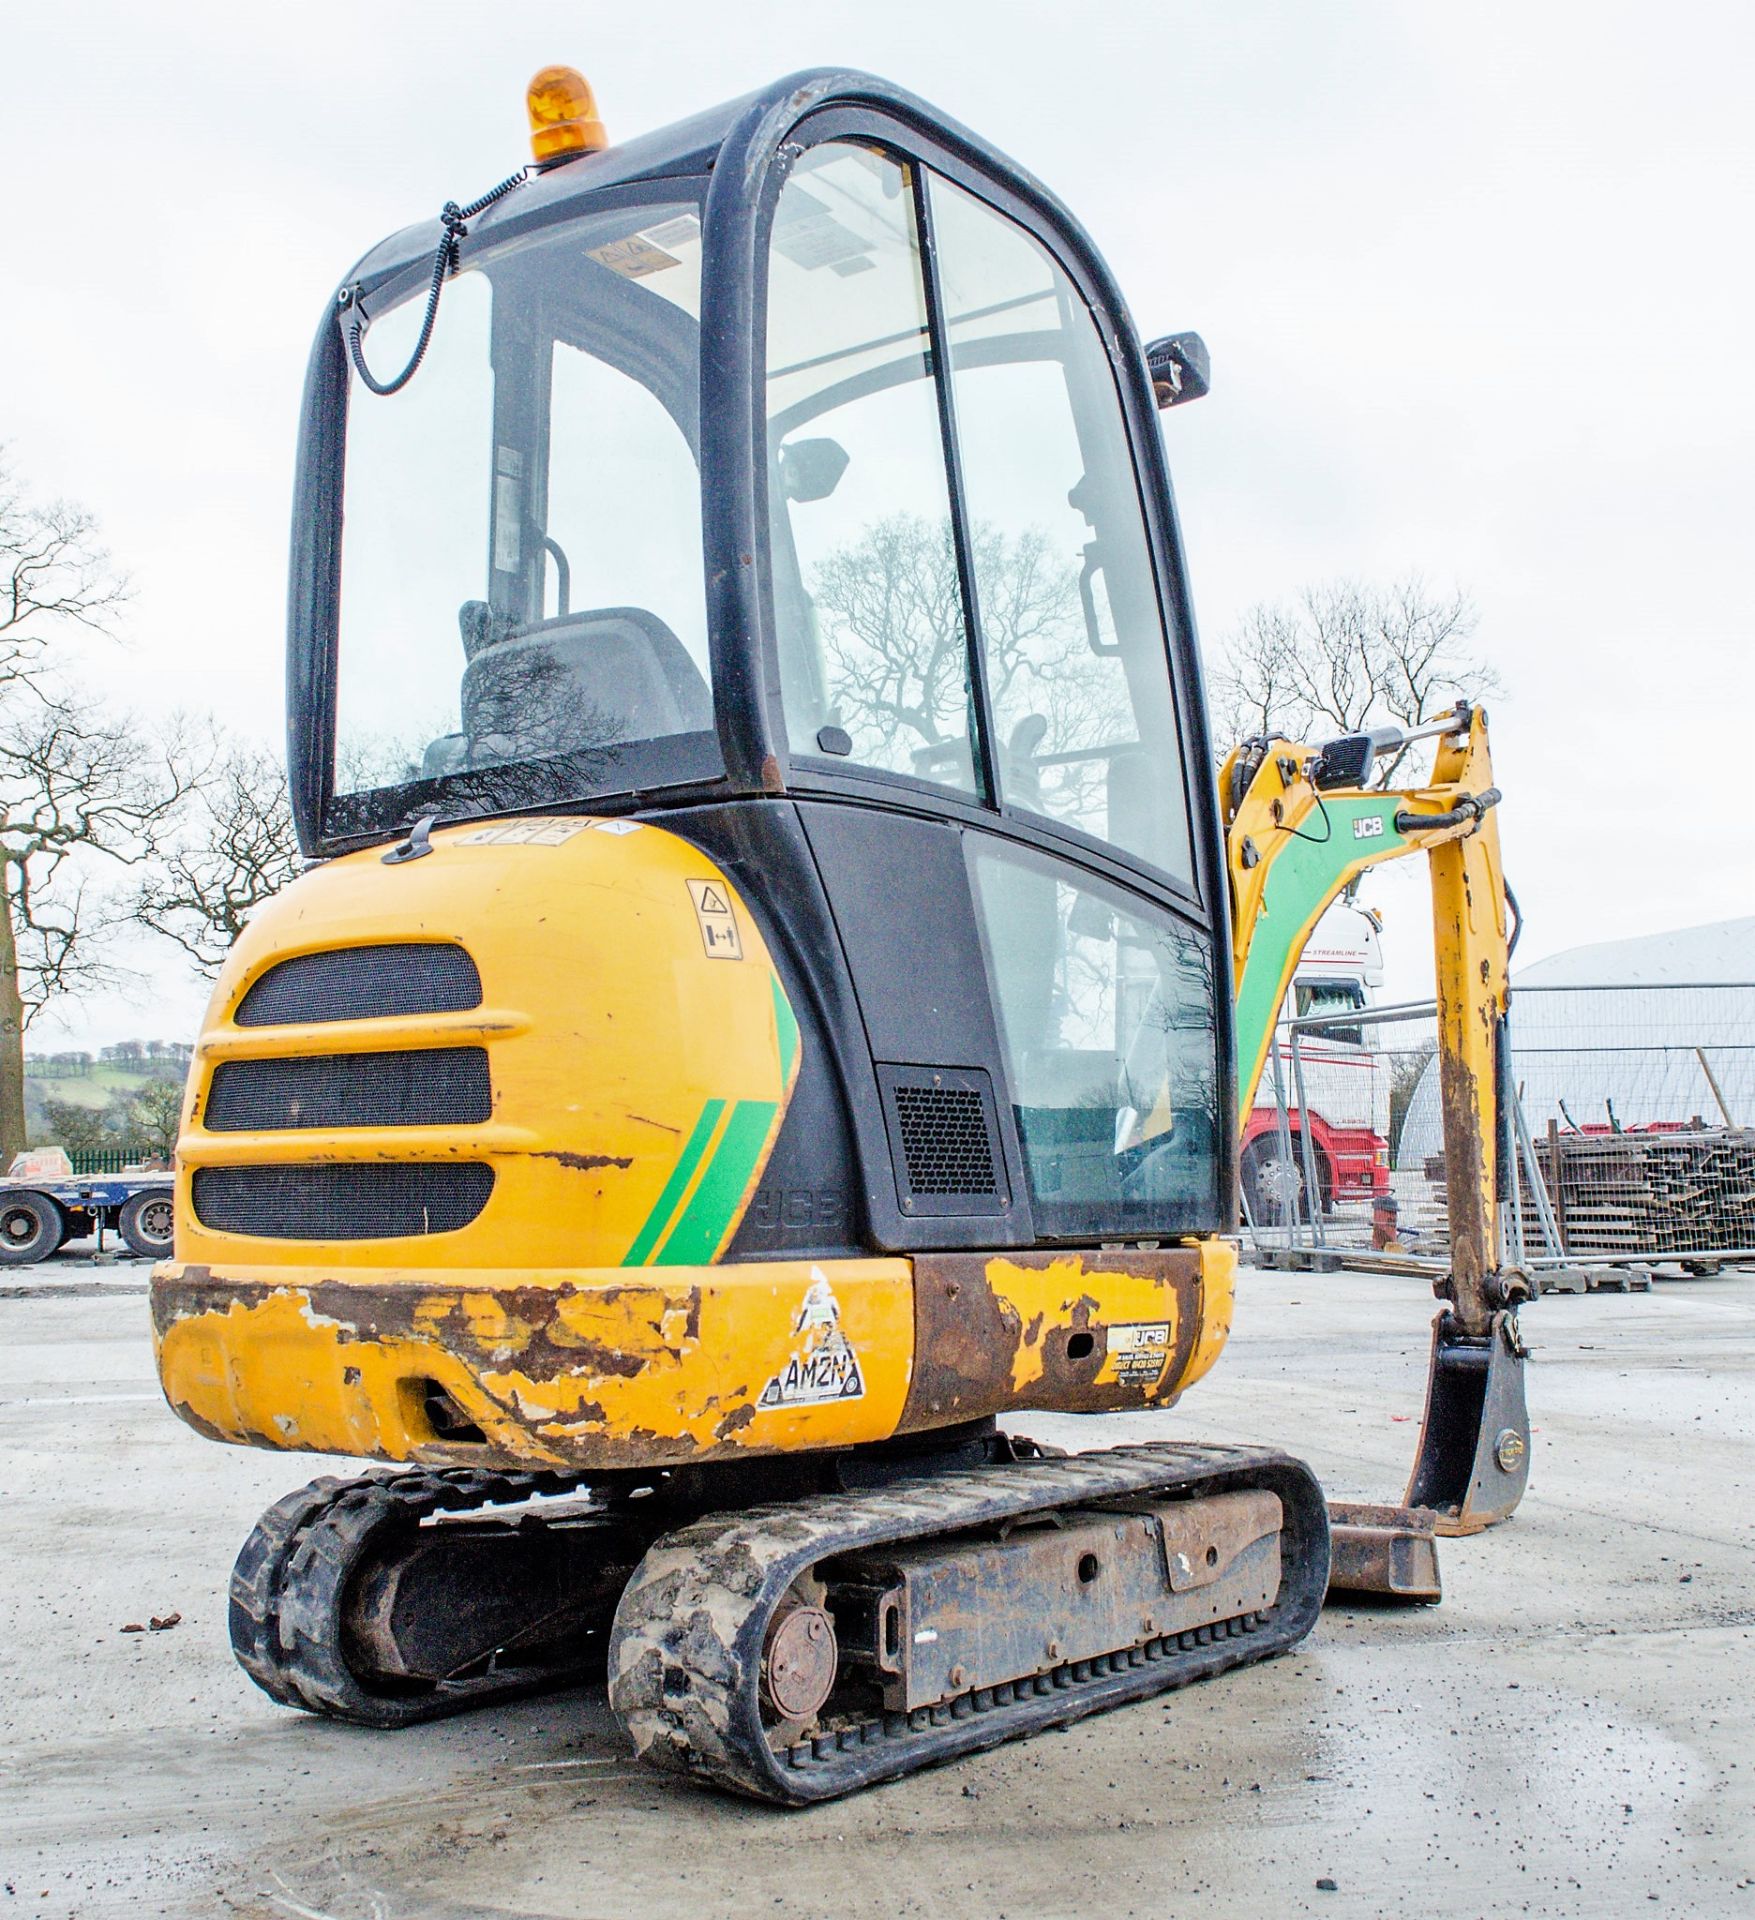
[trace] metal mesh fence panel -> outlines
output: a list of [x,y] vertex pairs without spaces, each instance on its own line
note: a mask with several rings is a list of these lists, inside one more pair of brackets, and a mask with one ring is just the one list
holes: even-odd
[[1262,1253],[1304,1248],[1443,1256],[1446,1246],[1441,1136],[1435,1178],[1426,1167],[1431,1151],[1402,1143],[1437,1045],[1433,1008],[1425,1007],[1359,1010],[1336,1018],[1285,1021],[1278,1030],[1253,1104],[1246,1109],[1240,1167],[1246,1230]]
[[[1570,1262],[1755,1257],[1755,986],[1751,983],[1516,988],[1510,1026],[1517,1176],[1504,1212],[1505,1258],[1533,1268]],[[1322,1251],[1443,1266],[1449,1253],[1443,1140],[1433,1008],[1365,1010],[1340,1019],[1283,1021],[1244,1126],[1242,1173],[1245,1226],[1259,1252]]]
[[1600,1258],[1733,1253],[1755,1251],[1755,983],[1520,988],[1512,1011],[1514,1072],[1529,1140],[1521,1187],[1529,1195],[1533,1166],[1546,1190],[1561,1248],[1567,1255]]

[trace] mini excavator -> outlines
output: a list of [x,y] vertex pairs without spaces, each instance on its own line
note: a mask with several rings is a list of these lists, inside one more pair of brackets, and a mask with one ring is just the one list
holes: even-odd
[[[1440,885],[1444,1099],[1477,1144],[1448,1169],[1459,1251],[1439,1321],[1415,1499],[1461,1529],[1510,1510],[1525,1472],[1514,1304],[1491,1229],[1505,1160],[1490,1126],[1506,996],[1483,718],[1462,709],[1443,728],[1433,789],[1368,791],[1380,739],[1246,745],[1216,788],[1186,578],[1156,410],[1206,391],[1206,350],[1186,333],[1142,346],[1104,261],[1058,200],[979,138],[882,80],[818,71],[617,146],[577,73],[549,68],[529,90],[535,165],[369,252],[340,285],[318,327],[301,418],[289,608],[289,786],[309,870],[251,921],[215,986],[182,1119],[175,1256],[153,1275],[156,1357],[169,1404],[209,1438],[393,1463],[361,1478],[319,1478],[263,1515],[232,1573],[230,1635],[248,1674],[286,1705],[386,1729],[607,1671],[611,1705],[647,1761],[772,1803],[805,1804],[1282,1652],[1310,1631],[1331,1578],[1331,1521],[1309,1468],[1275,1449],[1162,1443],[1062,1455],[1012,1434],[1006,1416],[1166,1408],[1219,1357],[1232,1304],[1240,1053],[1260,1052],[1304,928],[1353,862],[1425,847]],[[1306,859],[1324,831],[1350,861]]]

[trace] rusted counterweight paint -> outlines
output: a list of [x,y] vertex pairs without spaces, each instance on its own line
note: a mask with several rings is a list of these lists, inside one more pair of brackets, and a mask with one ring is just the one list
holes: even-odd
[[[1157,1252],[939,1256],[913,1263],[898,1258],[547,1272],[404,1270],[375,1275],[282,1267],[227,1274],[205,1265],[167,1264],[153,1278],[154,1333],[161,1376],[171,1407],[206,1436],[247,1444],[439,1464],[613,1470],[857,1445],[1012,1409],[1089,1410],[1165,1405],[1212,1364],[1227,1332],[1235,1251],[1214,1242]],[[435,1391],[455,1417],[435,1425]]]
[[1093,1412],[1167,1405],[1212,1365],[1228,1331],[1236,1253],[1223,1242],[1156,1250],[927,1255],[915,1258],[916,1364],[900,1430],[919,1431],[962,1420],[1022,1409]]
[[[444,1464],[612,1469],[678,1464],[741,1453],[795,1451],[881,1440],[893,1433],[907,1389],[913,1335],[908,1263],[897,1258],[820,1263],[790,1261],[702,1267],[579,1269],[519,1275],[498,1271],[393,1270],[371,1276],[285,1268],[229,1275],[198,1265],[158,1269],[152,1307],[160,1373],[172,1409],[209,1436],[255,1445]],[[435,1387],[480,1437],[441,1432],[432,1415]],[[822,1362],[825,1347],[856,1355],[854,1369]],[[795,1360],[803,1387],[776,1387]]]

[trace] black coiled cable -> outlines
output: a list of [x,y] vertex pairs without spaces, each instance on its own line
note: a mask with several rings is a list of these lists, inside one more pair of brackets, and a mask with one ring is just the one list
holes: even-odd
[[466,224],[527,180],[530,169],[522,169],[464,208],[448,201],[439,216],[444,231],[434,257],[426,308],[420,333],[409,362],[396,379],[380,382],[366,366],[361,343],[365,327],[359,310],[357,289],[344,289],[341,303],[352,310],[344,329],[350,360],[363,385],[373,394],[389,397],[407,385],[421,363],[433,332],[443,284],[456,267],[459,242],[467,231]]

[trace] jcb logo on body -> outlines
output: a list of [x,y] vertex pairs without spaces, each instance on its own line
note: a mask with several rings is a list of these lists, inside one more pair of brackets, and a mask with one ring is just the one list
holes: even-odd
[[1383,816],[1367,816],[1355,819],[1353,826],[1354,837],[1358,840],[1366,840],[1382,837],[1387,829]]

